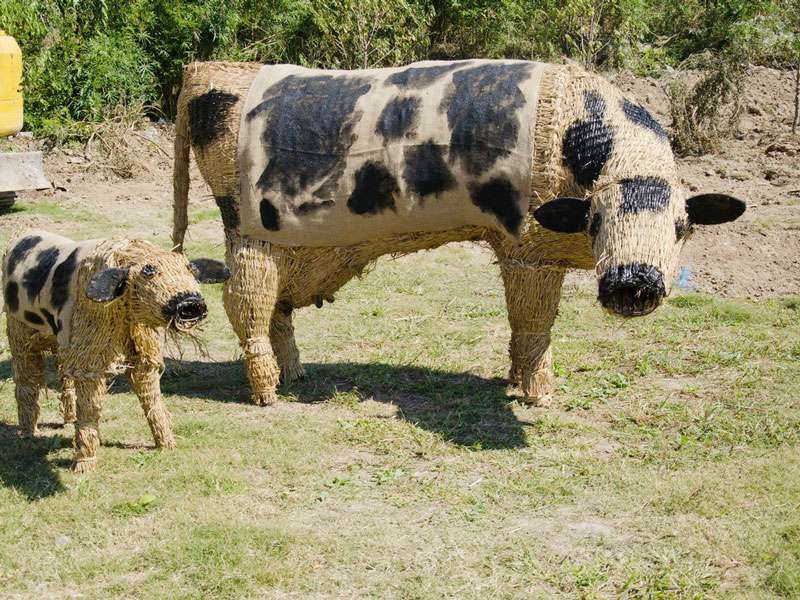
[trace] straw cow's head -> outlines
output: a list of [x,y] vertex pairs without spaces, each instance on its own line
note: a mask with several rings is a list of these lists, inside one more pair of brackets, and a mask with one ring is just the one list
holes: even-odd
[[223,263],[209,259],[200,259],[190,262],[181,254],[164,250],[147,242],[133,240],[118,255],[119,267],[103,269],[92,276],[86,287],[87,297],[98,302],[109,302],[119,299],[126,300],[133,321],[152,327],[169,327],[181,331],[191,329],[207,316],[207,308],[199,288],[199,283],[217,283],[226,280],[230,273]]
[[558,197],[540,206],[534,213],[536,220],[547,229],[565,233],[585,232],[590,236],[598,277],[600,302],[609,311],[625,316],[645,315],[657,308],[670,290],[681,248],[695,225],[712,225],[733,221],[745,211],[745,203],[735,198],[721,194],[703,194],[689,197],[680,181],[666,131],[643,107],[624,97],[620,91],[597,76],[586,75],[566,95],[566,113],[557,151],[562,183]]

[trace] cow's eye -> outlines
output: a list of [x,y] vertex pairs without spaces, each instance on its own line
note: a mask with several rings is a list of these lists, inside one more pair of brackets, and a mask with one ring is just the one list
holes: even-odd
[[154,277],[158,272],[158,268],[150,264],[146,264],[142,267],[141,272],[142,276],[148,279]]

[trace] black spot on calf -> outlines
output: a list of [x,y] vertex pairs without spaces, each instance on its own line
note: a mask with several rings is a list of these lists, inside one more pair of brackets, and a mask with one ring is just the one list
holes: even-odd
[[235,198],[231,196],[215,196],[214,199],[220,211],[223,223],[225,229],[232,230],[236,230],[240,223],[239,212],[239,208]]
[[659,177],[648,177],[638,176],[630,179],[624,179],[620,182],[622,193],[622,202],[620,209],[620,214],[636,214],[643,211],[657,212],[665,209],[669,204],[671,193],[671,187],[667,181]]
[[14,271],[19,263],[25,260],[31,251],[42,239],[40,236],[26,236],[18,241],[8,254],[6,275],[11,275]]
[[651,130],[660,138],[667,139],[668,135],[666,131],[662,127],[643,106],[634,103],[624,98],[622,108],[626,117],[634,123]]
[[675,231],[676,241],[679,241],[686,237],[690,230],[690,226],[685,218],[680,218],[675,220]]
[[444,149],[431,140],[418,145],[406,148],[404,154],[405,162],[403,177],[409,190],[423,197],[433,194],[438,194],[453,188],[456,184],[455,179],[444,159]]
[[327,208],[333,207],[336,203],[332,200],[320,200],[318,201],[312,201],[304,202],[297,206],[295,210],[297,214],[308,214]]
[[58,335],[61,326],[57,325],[55,318],[52,313],[45,309],[41,307],[41,311],[48,323],[51,328],[53,335]]
[[592,218],[591,223],[589,229],[589,233],[592,238],[595,238],[598,234],[602,225],[602,217],[599,212],[595,212]]
[[408,134],[413,133],[418,117],[418,110],[420,103],[420,98],[411,96],[413,97],[398,97],[394,98],[387,103],[380,115],[376,127],[376,132],[383,137],[386,142],[399,139]]
[[483,184],[474,186],[471,192],[471,200],[481,211],[492,213],[505,228],[513,234],[517,235],[523,217],[519,205],[520,194],[508,179],[503,177],[496,177]]
[[343,171],[346,154],[354,140],[353,129],[362,112],[354,110],[358,99],[370,90],[370,83],[363,77],[322,75],[306,77],[291,75],[279,81],[266,90],[262,102],[250,111],[246,117],[248,121],[265,115],[265,127],[262,138],[269,155],[269,160],[257,183],[262,191],[273,191],[293,197],[310,186],[326,179],[338,179]]
[[613,146],[613,130],[603,122],[606,105],[605,100],[596,92],[587,90],[584,94],[584,103],[589,117],[585,120],[578,120],[571,124],[566,133],[563,142],[563,155],[566,163],[572,171],[578,183],[584,186],[590,186],[596,181],[611,154]]
[[58,258],[60,249],[53,247],[40,251],[37,257],[37,263],[25,272],[22,279],[22,285],[26,290],[28,298],[32,300],[37,297],[46,283],[50,273]]
[[266,230],[277,231],[280,229],[280,219],[278,211],[274,205],[268,199],[262,199],[260,203],[260,215],[262,224]]
[[466,64],[465,62],[454,62],[449,64],[424,67],[411,67],[393,74],[386,79],[386,85],[395,85],[400,87],[417,88],[417,89],[426,87],[453,70]]
[[77,265],[77,261],[78,249],[75,249],[63,262],[56,267],[53,275],[51,291],[51,304],[58,312],[63,308],[69,298],[69,287]]
[[368,160],[355,174],[355,187],[347,203],[349,209],[356,214],[376,214],[387,209],[395,209],[394,195],[399,192],[398,184],[395,178],[384,165]]
[[527,63],[513,64],[485,64],[458,71],[453,74],[453,87],[441,102],[440,110],[446,111],[451,132],[451,148],[450,161],[460,159],[469,175],[479,176],[493,166],[498,159],[509,155],[516,145],[520,127],[520,121],[516,111],[525,104],[525,98],[519,87],[520,83],[530,76],[531,65]]
[[16,281],[9,281],[6,285],[4,291],[4,296],[5,304],[9,311],[16,312],[19,307],[19,287]]
[[190,100],[188,104],[188,111],[192,144],[203,147],[214,141],[226,127],[226,122],[230,109],[239,100],[239,96],[215,89],[211,90]]
[[39,325],[44,325],[44,321],[37,313],[30,311],[25,310],[23,314],[25,320],[32,324]]

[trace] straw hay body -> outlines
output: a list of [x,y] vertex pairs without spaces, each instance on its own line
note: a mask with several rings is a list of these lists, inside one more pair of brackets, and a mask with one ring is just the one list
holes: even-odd
[[[396,235],[350,246],[325,248],[281,246],[241,236],[235,214],[240,183],[237,162],[238,130],[242,108],[250,83],[262,65],[218,62],[187,65],[178,107],[175,161],[174,243],[182,248],[187,222],[189,149],[191,145],[202,174],[224,212],[227,261],[233,274],[225,287],[225,308],[242,346],[255,403],[273,403],[279,371],[287,381],[303,374],[294,340],[291,319],[292,309],[321,303],[380,256],[406,254],[456,241],[487,242],[496,253],[503,277],[511,330],[511,379],[519,383],[526,400],[534,404],[547,402],[552,392],[550,329],[556,316],[562,281],[567,269],[594,269],[597,256],[608,257],[616,240],[596,239],[594,253],[589,235],[555,233],[539,227],[529,212],[522,239],[517,243],[488,228],[468,227],[432,233]],[[587,116],[583,96],[587,89],[598,90],[621,104],[622,94],[603,79],[575,67],[550,65],[541,77],[536,125],[530,212],[557,196],[585,196],[589,192],[564,165],[561,150],[568,125]],[[643,162],[658,162],[669,182],[675,179],[673,159],[667,143],[660,147],[649,132],[623,118],[615,103],[609,112],[618,136],[631,143],[632,154],[613,155],[607,173],[641,170]],[[643,219],[625,226],[617,236],[624,243],[613,249],[623,261],[652,245],[653,261],[669,277],[675,266],[674,233],[665,251],[652,242],[666,235],[666,224],[674,221],[671,214],[652,226]],[[216,136],[202,145],[190,143],[191,121],[190,102],[212,91],[236,99],[226,107]],[[604,202],[620,202],[612,194]],[[631,236],[631,227],[642,229]]]

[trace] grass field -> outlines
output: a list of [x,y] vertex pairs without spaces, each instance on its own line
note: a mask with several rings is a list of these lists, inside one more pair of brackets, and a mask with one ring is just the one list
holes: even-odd
[[296,327],[308,378],[280,390],[282,403],[265,409],[250,405],[238,348],[222,311],[220,287],[205,286],[211,314],[202,334],[209,356],[173,348],[162,385],[174,419],[179,448],[172,452],[156,452],[136,398],[121,381],[111,387],[103,417],[99,472],[83,479],[70,473],[72,426],[60,428],[55,388],[44,401],[44,434],[32,442],[18,439],[8,351],[0,365],[0,598],[91,598],[800,598],[800,298],[754,302],[721,300],[701,295],[679,295],[650,317],[626,321],[605,315],[589,293],[568,289],[555,327],[556,399],[551,409],[518,405],[506,390],[508,328],[500,280],[488,253],[471,246],[457,245],[396,260],[382,260],[373,272],[343,289],[334,305],[297,312]]

